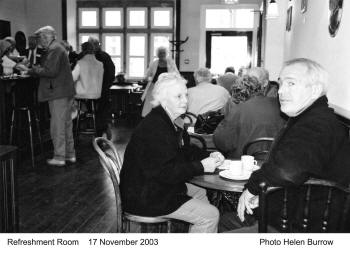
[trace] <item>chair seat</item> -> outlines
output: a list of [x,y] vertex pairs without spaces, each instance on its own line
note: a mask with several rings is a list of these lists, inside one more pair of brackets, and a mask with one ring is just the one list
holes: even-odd
[[161,223],[169,221],[171,219],[160,217],[149,217],[136,215],[125,212],[124,211],[124,216],[127,220],[135,222],[144,223],[152,223],[156,224],[157,223]]

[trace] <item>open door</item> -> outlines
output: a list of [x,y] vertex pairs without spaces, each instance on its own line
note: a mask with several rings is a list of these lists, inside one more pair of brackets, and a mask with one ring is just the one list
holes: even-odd
[[233,66],[237,72],[241,66],[247,67],[251,67],[252,61],[252,44],[253,32],[225,31],[206,31],[206,67],[210,68],[212,73],[216,74],[220,74],[224,73],[225,68],[229,66]]

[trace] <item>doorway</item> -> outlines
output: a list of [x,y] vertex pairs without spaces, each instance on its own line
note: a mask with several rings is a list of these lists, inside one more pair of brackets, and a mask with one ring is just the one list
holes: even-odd
[[240,31],[206,31],[206,67],[211,69],[212,74],[220,74],[224,73],[225,68],[229,66],[233,66],[237,72],[241,66],[247,67],[251,67],[252,63],[252,45],[253,31],[238,32]]

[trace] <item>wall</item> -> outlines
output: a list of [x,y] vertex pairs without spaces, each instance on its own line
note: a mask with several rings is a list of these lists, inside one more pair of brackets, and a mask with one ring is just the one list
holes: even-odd
[[26,0],[27,8],[27,25],[28,33],[33,33],[39,28],[48,25],[54,27],[57,33],[57,38],[62,40],[62,20],[61,1],[53,0]]
[[293,19],[291,32],[285,32],[285,42],[284,59],[290,59],[298,57],[304,57],[312,59],[320,63],[330,74],[330,89],[328,95],[329,100],[331,104],[339,114],[343,115],[350,119],[350,90],[348,74],[350,70],[349,62],[350,56],[350,8],[349,1],[344,0],[343,9],[342,21],[336,37],[332,38],[329,34],[328,30],[329,12],[328,1],[324,0],[309,0],[307,11],[302,15],[300,11],[300,0],[295,0],[290,3],[293,5]]
[[264,63],[261,65],[268,70],[270,75],[270,80],[278,80],[279,73],[282,65],[284,61],[284,36],[286,23],[286,11],[288,3],[288,0],[278,0],[279,17],[271,19],[265,19],[266,25],[265,44]]
[[18,31],[23,31],[26,35],[27,33],[27,23],[26,8],[27,4],[25,0],[1,0],[0,3],[0,19],[2,20],[6,20],[11,22],[11,34],[14,38],[15,33]]

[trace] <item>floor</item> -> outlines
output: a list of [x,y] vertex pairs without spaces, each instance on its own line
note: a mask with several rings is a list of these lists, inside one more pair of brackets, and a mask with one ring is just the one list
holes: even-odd
[[[111,233],[116,232],[115,223],[115,208],[113,188],[109,178],[100,165],[97,155],[92,146],[92,138],[88,136],[82,136],[77,147],[77,163],[68,165],[64,167],[52,167],[46,165],[45,159],[50,157],[52,152],[48,148],[42,157],[37,157],[36,167],[32,169],[29,159],[19,163],[17,168],[18,188],[18,197],[19,227],[20,233]],[[123,154],[127,143],[133,128],[125,122],[121,121],[115,124],[112,138],[116,145],[118,150]],[[225,214],[220,223],[219,230],[222,231],[228,230],[232,224],[230,224],[230,213]]]

